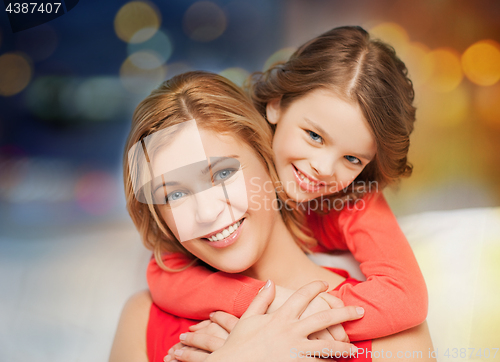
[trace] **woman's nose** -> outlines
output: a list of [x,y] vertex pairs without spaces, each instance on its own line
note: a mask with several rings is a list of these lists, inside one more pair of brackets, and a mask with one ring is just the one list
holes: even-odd
[[218,218],[223,212],[227,204],[223,194],[219,187],[213,187],[209,189],[199,193],[195,194],[196,204],[196,222],[203,224],[211,223],[215,222]]

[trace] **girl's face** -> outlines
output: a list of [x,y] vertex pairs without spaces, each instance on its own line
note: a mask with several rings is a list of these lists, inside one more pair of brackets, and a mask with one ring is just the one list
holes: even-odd
[[[248,269],[259,260],[272,236],[276,223],[282,222],[278,209],[276,205],[274,187],[265,167],[252,149],[240,140],[228,135],[223,135],[210,131],[200,129],[199,134],[206,157],[210,160],[227,159],[237,160],[238,169],[234,167],[235,162],[220,162],[209,169],[213,185],[212,189],[196,193],[191,191],[192,187],[178,184],[169,187],[166,196],[170,204],[157,206],[160,214],[169,228],[179,238],[179,227],[187,228],[203,236],[183,241],[183,246],[194,255],[215,268],[230,273],[237,273]],[[244,185],[239,195],[231,195],[232,186],[241,182]],[[229,197],[220,197],[223,180]],[[177,153],[170,152],[165,158],[183,158]],[[244,212],[239,212],[238,207],[235,203],[245,204]],[[182,218],[175,211],[184,207]],[[189,181],[199,177],[194,173]],[[169,152],[169,147],[159,152]],[[232,215],[239,215],[236,220]]]
[[277,125],[273,141],[276,168],[284,189],[289,197],[298,202],[308,201],[323,195],[330,195],[346,187],[360,174],[363,169],[373,158],[376,152],[376,142],[369,126],[363,115],[359,105],[347,102],[338,97],[335,93],[325,90],[317,89],[294,101],[284,111],[280,107],[278,99],[267,104],[267,117],[270,122]]

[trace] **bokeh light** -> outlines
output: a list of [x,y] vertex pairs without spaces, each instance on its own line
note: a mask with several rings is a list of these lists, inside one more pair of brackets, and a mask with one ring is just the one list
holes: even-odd
[[21,53],[6,53],[0,56],[0,95],[5,96],[12,96],[24,90],[31,80],[32,72],[31,61],[27,56]]
[[489,86],[495,84],[500,78],[500,44],[492,40],[483,40],[472,45],[466,50],[462,56],[462,62],[463,70],[468,79],[472,81],[473,83],[484,86]]
[[482,87],[476,90],[474,95],[474,99],[475,107],[480,117],[481,121],[485,124],[498,130],[500,130],[500,108],[499,104],[500,98],[500,82],[494,85],[489,87]]
[[128,58],[133,65],[138,68],[145,70],[149,70],[154,69],[159,67],[163,64],[162,59],[163,58],[154,51],[150,50],[141,51],[131,54]]
[[27,54],[32,60],[36,62],[44,60],[50,57],[56,49],[58,44],[58,37],[54,28],[48,24],[43,24],[34,28],[28,29],[17,34],[16,41],[16,48],[21,51]]
[[250,73],[244,69],[237,67],[231,67],[233,68],[228,68],[220,72],[219,74],[224,77],[228,79],[237,85],[241,87],[249,77]]
[[[166,66],[162,65],[161,60],[153,53],[139,52],[131,55],[125,60],[120,69],[120,78],[123,85],[130,92],[138,94],[145,94],[150,92],[160,84],[166,78]],[[136,63],[141,63],[143,68],[137,66]],[[150,68],[146,67],[151,67],[156,64],[160,66]]]
[[451,48],[439,48],[432,51],[428,54],[432,63],[432,73],[430,76],[428,84],[434,90],[440,92],[449,92],[457,88],[463,78],[462,68],[461,67],[459,54]]
[[448,92],[436,92],[430,91],[424,92],[420,95],[420,99],[417,116],[420,122],[430,123],[435,127],[440,127],[453,128],[463,125],[470,116],[471,101],[468,89],[462,85]]
[[26,203],[40,201],[51,203],[68,201],[73,198],[73,181],[69,176],[71,168],[67,162],[53,159],[48,159],[47,158],[26,158],[8,159],[2,162],[2,176],[0,179],[0,199],[13,203]]
[[79,115],[85,119],[96,121],[103,121],[115,119],[122,113],[124,99],[127,97],[121,85],[119,79],[111,77],[97,77],[85,80],[76,90],[73,104]]
[[84,210],[90,214],[95,215],[104,215],[111,211],[117,203],[119,186],[118,183],[111,174],[103,171],[92,171],[85,174],[79,178],[75,186],[75,195],[78,205]]
[[409,72],[409,76],[413,83],[415,87],[419,87],[427,82],[433,71],[434,63],[428,55],[430,51],[426,45],[419,43],[414,42],[408,45],[405,55],[402,59],[405,63]]
[[409,36],[406,30],[401,26],[395,23],[387,22],[389,23],[383,23],[375,26],[369,30],[370,36],[373,39],[378,39],[383,41],[391,45],[396,51],[399,57],[404,56],[407,50],[408,45],[409,41]]
[[27,89],[25,97],[25,103],[30,112],[40,118],[46,120],[63,120],[66,122],[70,122],[78,115],[73,102],[79,82],[75,79],[67,77],[46,76],[44,77],[38,77]]
[[[136,43],[132,41],[127,48],[128,56],[139,52],[152,53],[156,59],[161,63],[151,68],[144,68],[147,69],[157,68],[161,64],[165,64],[168,60],[172,54],[173,50],[172,43],[167,35],[163,31],[159,30],[151,38],[141,43]],[[138,63],[133,63],[140,68],[142,68],[142,62]],[[133,58],[130,61],[134,61],[139,59]]]
[[183,29],[187,36],[193,40],[201,42],[208,42],[216,39],[224,33],[227,23],[226,16],[223,10],[218,6],[212,2],[208,1],[199,1],[190,6],[186,12],[183,19]]
[[263,71],[267,70],[276,64],[279,63],[288,61],[288,60],[292,54],[296,51],[296,48],[291,47],[287,47],[279,50],[272,54],[265,62],[263,67]]
[[160,13],[152,3],[143,1],[132,1],[122,6],[116,15],[114,23],[115,32],[120,39],[128,43],[141,43],[153,37],[160,26],[161,22],[161,18]]

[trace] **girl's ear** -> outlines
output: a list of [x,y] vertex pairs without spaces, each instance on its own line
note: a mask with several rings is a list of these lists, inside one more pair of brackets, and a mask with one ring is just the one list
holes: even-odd
[[266,107],[266,111],[267,119],[271,124],[277,124],[280,117],[280,99],[276,99],[267,103]]

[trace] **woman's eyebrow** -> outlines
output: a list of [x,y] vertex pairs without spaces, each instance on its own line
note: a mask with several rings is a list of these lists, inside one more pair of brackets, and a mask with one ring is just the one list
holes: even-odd
[[174,186],[179,185],[179,182],[173,181],[165,182],[163,176],[164,175],[161,175],[162,179],[162,183],[157,186],[154,190],[153,193],[156,193],[157,190],[162,187],[167,186]]
[[223,157],[218,157],[214,162],[208,165],[205,169],[200,172],[205,175],[206,174],[210,171],[210,169],[214,167],[219,163],[232,158],[237,159],[240,157],[237,155],[231,155]]
[[333,139],[332,138],[321,126],[307,118],[303,118],[306,122],[307,123],[314,128],[320,133],[322,133],[319,135],[328,141],[328,142],[333,143]]

